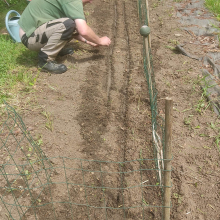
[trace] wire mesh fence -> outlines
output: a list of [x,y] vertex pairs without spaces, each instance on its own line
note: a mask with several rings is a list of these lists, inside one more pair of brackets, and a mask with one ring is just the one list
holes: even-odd
[[[21,118],[12,107],[6,104],[7,117],[2,124],[0,131],[0,154],[1,158],[0,171],[0,207],[5,214],[5,219],[24,220],[47,219],[51,220],[86,219],[163,219],[164,198],[163,189],[171,186],[164,186],[163,179],[164,181],[164,120],[158,117],[157,110],[157,92],[155,84],[150,44],[146,48],[146,42],[150,42],[144,40],[143,45],[143,50],[144,70],[147,81],[150,100],[154,154],[150,159],[142,158],[136,160],[117,162],[109,161],[87,160],[78,158],[56,157],[50,158],[46,157],[38,142],[33,140]],[[141,25],[148,25],[147,7],[146,1],[138,0],[139,17]]]
[[[149,94],[151,111],[152,133],[152,139],[154,147],[154,151],[155,163],[156,167],[158,170],[157,174],[158,180],[161,184],[162,186],[163,178],[163,174],[162,170],[164,169],[164,156],[163,158],[164,152],[164,141],[165,137],[164,136],[165,132],[164,127],[164,120],[163,118],[158,116],[157,101],[157,96],[158,92],[156,88],[155,78],[154,73],[152,56],[151,51],[151,44],[150,35],[147,37],[143,37],[143,59],[145,76],[147,81]],[[145,25],[150,26],[149,17],[149,10],[148,1],[144,0],[138,0],[137,2],[139,21],[141,26]]]
[[59,157],[47,158],[43,152],[39,144],[35,142],[29,133],[22,120],[13,108],[6,104],[7,118],[3,124],[0,132],[1,148],[0,183],[1,204],[6,216],[10,219],[66,219],[149,219],[153,215],[160,220],[162,216],[162,197],[161,186],[156,176],[159,171],[155,166],[155,158],[147,159],[141,158],[137,160],[120,162],[89,160],[75,158]]
[[[48,169],[51,165],[46,158],[39,145],[35,143],[32,137],[28,134],[28,130],[19,116],[12,107],[6,105],[7,114],[7,118],[2,125],[0,132],[0,137],[1,145],[0,149],[1,153],[0,176],[1,185],[0,183],[1,201],[12,219],[21,219],[32,205],[36,203],[43,190],[49,180],[50,172]],[[34,188],[39,188],[36,194]],[[25,197],[30,197],[27,201]]]

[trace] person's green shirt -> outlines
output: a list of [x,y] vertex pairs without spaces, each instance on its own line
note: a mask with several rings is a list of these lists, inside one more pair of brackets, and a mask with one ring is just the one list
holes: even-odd
[[32,0],[26,8],[22,14],[20,18],[18,23],[28,37],[40,26],[46,22],[61,18],[67,17],[73,19],[81,19],[85,20],[85,16],[84,16],[82,0]]

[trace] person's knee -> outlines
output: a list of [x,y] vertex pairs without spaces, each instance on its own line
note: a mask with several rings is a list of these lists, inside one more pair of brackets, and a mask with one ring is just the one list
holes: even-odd
[[63,23],[66,29],[62,34],[61,39],[62,40],[70,40],[72,37],[73,33],[76,29],[75,21],[71,19],[68,19],[63,22]]

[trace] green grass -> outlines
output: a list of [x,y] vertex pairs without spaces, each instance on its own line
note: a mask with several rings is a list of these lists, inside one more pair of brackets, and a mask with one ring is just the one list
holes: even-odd
[[220,18],[220,0],[205,0],[205,4],[208,9],[215,13],[216,16],[219,20]]
[[4,28],[5,28],[5,19],[7,12],[11,11],[9,10],[14,10],[20,13],[21,14],[27,5],[27,1],[25,0],[17,0],[11,1],[7,0],[7,2],[11,5],[9,6],[2,0],[0,0],[0,30]]
[[[37,53],[29,51],[23,44],[19,43],[14,43],[9,35],[0,34],[0,105],[5,100],[11,97],[15,97],[19,91],[30,91],[30,89],[34,84],[36,80],[37,74],[32,72],[31,67],[36,66],[36,61]],[[0,0],[0,31],[5,28],[5,17],[8,11],[12,10],[16,10],[21,14],[27,5],[27,0],[6,0],[10,5],[9,7],[4,1]]]
[[0,104],[4,100],[12,96],[13,96],[13,91],[15,91],[16,86],[19,85],[19,88],[23,90],[23,91],[27,91],[27,87],[33,86],[36,80],[36,74],[31,73],[31,67],[36,66],[36,61],[37,53],[28,50],[23,44],[19,43],[14,43],[8,35],[0,35]]

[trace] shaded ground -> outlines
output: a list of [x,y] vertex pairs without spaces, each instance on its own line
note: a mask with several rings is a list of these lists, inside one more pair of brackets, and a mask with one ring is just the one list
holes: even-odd
[[[100,36],[107,35],[113,40],[110,48],[92,48],[81,43],[71,42],[76,51],[72,56],[68,56],[59,60],[67,65],[69,70],[61,75],[51,75],[40,73],[39,81],[35,87],[36,91],[24,96],[17,108],[27,126],[34,129],[30,132],[36,140],[42,140],[41,146],[47,157],[63,156],[73,158],[110,161],[126,161],[153,157],[153,151],[151,147],[151,127],[150,108],[146,83],[143,71],[142,54],[142,39],[139,35],[139,21],[137,17],[137,1],[125,0],[120,1],[112,0],[97,1],[85,8],[88,22]],[[177,19],[175,6],[172,1],[161,2],[149,1],[153,60],[158,96],[159,114],[164,117],[164,97],[173,96],[174,104],[173,141],[172,204],[171,219],[219,219],[220,199],[219,152],[215,142],[219,133],[219,120],[208,105],[207,100],[203,99],[199,81],[201,74],[202,63],[177,53],[171,50],[177,42],[189,45],[192,50],[196,45],[189,44],[192,37],[189,33],[181,29]],[[108,191],[106,203],[111,207],[120,208],[123,202],[128,206],[140,205],[142,199],[140,191],[130,190],[124,192]],[[139,174],[134,175],[130,174],[123,177],[114,175],[104,177],[106,184],[113,187],[120,187],[121,183],[133,186],[137,180],[142,181]],[[125,213],[118,209],[107,212],[108,219],[143,219],[143,213],[137,209],[132,209]],[[147,204],[160,205],[161,199],[159,192],[149,187],[144,190],[144,199]],[[58,219],[70,219],[70,207],[64,205],[57,208]],[[146,210],[144,219],[161,219],[161,209]],[[75,219],[87,219],[86,209],[73,207]],[[99,195],[101,191],[89,192],[88,200],[95,206],[102,206],[101,197],[94,199],[93,193]],[[81,188],[72,187],[70,191],[71,198],[77,198],[80,203],[83,198]],[[61,187],[54,189],[55,199],[59,201],[66,198],[66,191]],[[106,213],[99,209],[91,213],[90,219],[104,219]],[[148,173],[143,177],[152,185],[156,184],[155,173]],[[39,213],[39,219],[52,219],[50,209],[46,210]],[[140,164],[130,163],[124,167],[124,171],[134,171]],[[118,166],[110,165],[103,168],[108,172],[117,172],[121,170]],[[85,182],[93,180],[95,184],[100,184],[97,177],[87,176]],[[80,181],[81,175],[72,176],[68,173],[70,180],[75,181]],[[90,170],[97,169],[97,164],[85,164],[86,168]],[[59,176],[53,176],[53,181],[63,178],[62,171],[58,171]],[[67,161],[68,166],[77,168],[77,164]],[[60,165],[60,160],[53,159],[54,166]],[[143,164],[147,167],[154,165]]]

